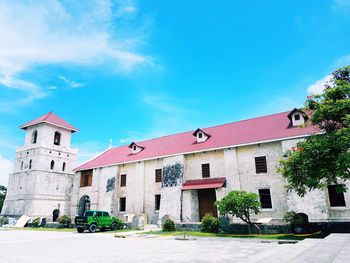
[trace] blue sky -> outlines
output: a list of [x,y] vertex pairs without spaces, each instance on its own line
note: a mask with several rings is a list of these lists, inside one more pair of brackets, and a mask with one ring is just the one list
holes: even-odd
[[350,63],[350,0],[301,0],[279,1],[275,0],[197,1],[184,0],[170,1],[160,0],[138,1],[126,1],[91,0],[89,5],[82,1],[11,1],[1,0],[0,8],[0,184],[6,184],[7,176],[11,169],[16,147],[23,144],[24,133],[18,126],[49,111],[53,111],[81,130],[73,136],[73,147],[79,148],[79,161],[83,161],[107,147],[111,138],[115,146],[159,136],[282,111],[301,106],[307,94],[319,91],[331,72],[336,68]]

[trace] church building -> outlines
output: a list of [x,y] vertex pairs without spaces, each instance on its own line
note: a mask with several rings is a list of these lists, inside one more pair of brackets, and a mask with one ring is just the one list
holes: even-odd
[[350,221],[350,192],[337,194],[335,185],[331,185],[325,190],[312,191],[302,198],[293,193],[287,193],[285,189],[285,179],[277,171],[277,167],[286,152],[293,149],[299,141],[320,131],[310,124],[308,115],[297,109],[291,111],[205,128],[198,128],[191,131],[170,135],[139,142],[132,142],[128,145],[107,149],[96,157],[74,168],[77,151],[70,148],[70,137],[78,130],[51,112],[22,126],[26,133],[25,145],[17,150],[14,171],[10,176],[8,192],[2,214],[17,215],[42,216],[54,221],[57,214],[74,216],[83,214],[88,209],[104,210],[120,217],[129,223],[139,217],[146,223],[159,223],[163,217],[170,217],[176,221],[199,222],[207,212],[218,217],[218,212],[214,204],[234,189],[258,193],[261,204],[261,213],[252,219],[269,218],[273,221],[280,222],[287,211],[293,211],[306,214],[311,222],[328,221]]

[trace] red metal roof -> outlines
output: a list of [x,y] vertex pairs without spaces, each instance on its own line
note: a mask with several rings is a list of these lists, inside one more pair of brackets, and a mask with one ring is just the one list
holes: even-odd
[[133,155],[127,145],[110,149],[104,152],[92,160],[89,161],[76,168],[76,171],[112,165],[114,164],[131,162],[159,157],[179,154],[241,145],[257,143],[267,141],[271,141],[285,138],[306,136],[313,133],[319,132],[316,127],[310,125],[304,128],[300,127],[292,127],[288,117],[289,111],[276,114],[245,120],[226,124],[202,129],[206,133],[210,134],[210,138],[204,142],[200,143],[196,143],[196,137],[192,135],[194,131],[185,132],[161,137],[144,141],[136,144],[144,146],[142,151]]
[[202,189],[219,188],[224,186],[226,179],[223,177],[219,177],[221,178],[212,178],[202,179],[188,180],[183,183],[182,190],[191,190]]
[[73,132],[79,131],[74,127],[58,116],[53,113],[54,112],[50,112],[46,114],[27,123],[20,126],[21,129],[25,129],[28,127],[41,123],[47,123],[64,128],[72,131]]

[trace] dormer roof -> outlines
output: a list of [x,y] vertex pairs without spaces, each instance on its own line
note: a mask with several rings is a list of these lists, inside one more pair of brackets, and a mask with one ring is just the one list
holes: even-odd
[[209,137],[212,135],[210,135],[201,129],[199,128],[198,128],[194,131],[193,135],[196,136],[197,136],[198,133],[201,132],[205,135]]
[[59,127],[64,128],[71,131],[72,132],[76,132],[79,130],[52,112],[48,112],[48,113],[41,116],[35,119],[20,126],[21,129],[25,129],[31,126],[42,123],[46,123]]
[[290,111],[288,115],[287,116],[291,122],[292,120],[292,116],[294,113],[298,113],[302,114],[303,118],[304,116],[305,122],[308,118],[307,114],[303,111],[299,109],[295,108],[291,111]]
[[[145,150],[145,147],[141,145],[134,142],[130,143],[128,147],[132,150],[132,154],[135,154],[143,150],[144,148]],[[134,149],[134,146],[136,146],[136,149]]]

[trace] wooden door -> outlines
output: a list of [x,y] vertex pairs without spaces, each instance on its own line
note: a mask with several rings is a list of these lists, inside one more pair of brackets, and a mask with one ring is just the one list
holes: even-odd
[[206,214],[210,214],[216,217],[217,217],[217,209],[215,205],[216,199],[216,193],[215,189],[205,189],[201,190],[198,190],[199,211],[199,213],[200,221]]

